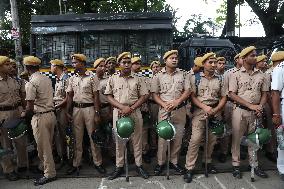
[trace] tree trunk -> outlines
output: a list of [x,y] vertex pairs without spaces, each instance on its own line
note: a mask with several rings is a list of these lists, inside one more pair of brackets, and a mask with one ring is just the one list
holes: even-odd
[[227,11],[226,24],[227,22],[226,29],[226,36],[235,36],[235,8],[236,4],[235,0],[227,0]]

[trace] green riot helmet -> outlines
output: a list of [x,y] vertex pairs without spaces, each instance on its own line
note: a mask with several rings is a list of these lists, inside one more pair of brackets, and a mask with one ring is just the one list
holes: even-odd
[[249,134],[247,138],[252,142],[256,144],[262,145],[268,143],[271,138],[271,131],[267,129],[261,128],[257,128],[255,132],[250,134]]
[[160,137],[166,140],[172,140],[176,133],[175,127],[167,120],[162,120],[164,121],[159,122],[156,127],[157,131],[157,132],[159,136]]
[[209,122],[209,128],[214,135],[218,136],[222,136],[224,133],[224,131],[226,127],[224,122],[213,119],[212,118]]
[[118,119],[116,124],[116,128],[118,136],[121,138],[125,139],[129,138],[134,131],[134,127],[135,123],[134,123],[133,119],[132,119],[129,117],[123,117],[119,119]]
[[24,119],[18,118],[17,119],[13,119],[6,121],[3,125],[3,127],[8,129],[8,138],[13,139],[17,139],[23,136],[27,131],[27,124],[26,124]]

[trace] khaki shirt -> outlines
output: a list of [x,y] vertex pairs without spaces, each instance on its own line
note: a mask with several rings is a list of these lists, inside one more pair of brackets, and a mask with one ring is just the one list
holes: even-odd
[[34,101],[34,112],[36,113],[50,111],[54,109],[53,98],[53,92],[52,83],[50,79],[46,76],[39,73],[40,72],[35,72],[30,76],[29,81],[30,82],[27,82],[25,87],[26,91],[26,100],[29,101]]
[[7,78],[7,80],[4,80],[0,75],[0,107],[3,106],[11,106],[16,105],[20,100],[21,102],[21,97],[18,101],[20,94],[21,90],[22,90],[20,86],[16,80],[10,77]]
[[[211,78],[213,79],[207,79],[202,71],[201,73],[200,71],[200,80],[198,86],[194,85],[193,86],[193,91],[196,95],[197,99],[200,100],[201,103],[208,105],[213,105],[218,103],[221,98],[222,97],[226,96],[226,93],[224,85],[223,80],[218,77],[218,76],[215,75]],[[195,76],[193,76],[189,79],[191,79],[191,83],[196,83],[195,78],[196,80]]]
[[93,103],[94,101],[94,93],[99,90],[99,82],[98,78],[94,76],[91,72],[87,71],[86,72],[86,76],[81,76],[77,74],[76,74],[69,78],[68,88],[67,86],[66,92],[74,92],[73,101],[79,103]]
[[118,74],[114,74],[108,80],[105,92],[106,95],[113,95],[115,100],[116,100],[120,103],[126,105],[132,105],[142,96],[149,94],[145,83],[142,77],[139,77],[133,74],[126,78],[123,77]]
[[235,72],[239,70],[237,67],[234,67],[226,71],[225,72],[223,77],[224,79],[224,81],[223,81],[225,89],[224,89],[226,93],[227,96],[229,92],[229,85],[230,79]]
[[66,91],[68,84],[68,78],[69,78],[68,74],[62,73],[59,79],[57,78],[56,80],[54,96],[53,101],[54,99],[55,104],[58,104],[63,101],[66,97]]
[[156,93],[160,95],[160,98],[164,101],[171,101],[180,98],[180,97],[185,90],[191,90],[191,83],[189,78],[189,74],[182,70],[177,68],[175,72],[171,75],[166,72],[166,68],[164,68],[153,77],[150,90],[152,93]]
[[104,104],[108,103],[107,96],[106,98],[105,92],[107,84],[109,77],[103,77],[103,78],[99,80],[99,89],[100,93],[99,91],[100,97],[100,101],[103,105]]
[[241,69],[233,74],[229,84],[229,91],[236,93],[237,95],[245,100],[250,103],[255,104],[259,104],[261,97],[261,92],[269,91],[269,86],[266,78],[264,74],[259,70],[254,68],[253,72],[251,74],[247,73],[246,69],[243,66]]

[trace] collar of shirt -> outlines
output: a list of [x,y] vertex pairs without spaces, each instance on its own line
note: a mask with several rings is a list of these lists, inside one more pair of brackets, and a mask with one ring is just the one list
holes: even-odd
[[[204,72],[200,72],[200,76],[202,77],[206,77],[205,76]],[[213,78],[214,77],[218,77],[215,72],[212,77]]]
[[63,72],[60,76],[60,77],[55,80],[59,81],[62,81],[64,76],[67,75],[67,74]]
[[86,70],[88,71],[86,71],[84,76],[82,76],[77,73],[76,74],[77,77],[87,77],[93,75],[93,72]]
[[[252,71],[252,74],[251,75],[260,71],[260,70],[254,67]],[[242,72],[247,72],[247,70],[243,67],[241,67],[240,70]]]
[[[135,74],[132,72],[131,73],[127,78],[131,77],[132,78],[133,78]],[[121,71],[119,74],[119,77],[124,77],[121,75]]]
[[[163,74],[167,73],[166,68],[165,66],[164,69],[163,67],[161,71]],[[177,67],[174,72],[171,74],[173,75],[180,71],[179,67],[178,69]],[[170,75],[170,74],[169,73],[169,75]]]
[[40,72],[38,71],[30,75],[29,80],[30,80],[35,76],[40,74]]

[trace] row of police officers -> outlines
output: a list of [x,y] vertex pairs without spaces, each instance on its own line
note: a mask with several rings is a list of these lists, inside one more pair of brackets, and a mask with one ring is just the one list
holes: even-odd
[[[219,121],[225,120],[232,134],[231,148],[233,171],[233,176],[237,178],[243,178],[240,169],[240,145],[242,136],[255,131],[255,120],[262,117],[265,107],[270,108],[271,120],[278,127],[281,123],[281,109],[274,98],[282,95],[274,95],[283,90],[283,81],[265,71],[263,65],[267,58],[266,56],[257,56],[255,47],[251,46],[244,49],[234,57],[236,63],[234,68],[224,72],[225,57],[216,57],[213,51],[195,59],[195,64],[191,71],[187,72],[178,68],[178,50],[172,50],[165,53],[163,57],[165,65],[162,69],[159,61],[153,61],[150,66],[153,71],[153,78],[147,78],[138,74],[142,63],[139,57],[131,58],[130,52],[123,52],[118,57],[100,58],[94,62],[95,74],[86,69],[86,56],[82,54],[73,54],[71,58],[75,73],[71,78],[65,71],[63,62],[57,59],[50,61],[52,73],[56,75],[56,83],[54,93],[51,80],[39,72],[41,60],[33,56],[25,57],[23,62],[29,75],[29,81],[25,83],[17,77],[13,67],[14,63],[8,57],[0,56],[0,116],[1,126],[7,120],[21,117],[30,118],[34,138],[36,142],[38,154],[43,172],[43,176],[34,181],[34,185],[41,185],[56,180],[56,173],[52,150],[52,144],[55,139],[57,153],[62,159],[66,159],[69,154],[65,138],[67,125],[71,123],[74,136],[73,150],[74,154],[72,165],[66,174],[80,173],[82,157],[84,129],[86,128],[90,142],[91,153],[95,169],[102,174],[106,173],[103,163],[101,149],[92,138],[92,134],[104,123],[112,122],[114,130],[118,119],[124,116],[132,117],[135,124],[134,132],[129,139],[133,149],[137,174],[146,179],[150,176],[142,165],[142,160],[147,161],[146,153],[152,149],[157,149],[157,164],[154,169],[154,175],[160,175],[165,168],[167,152],[167,141],[159,137],[156,142],[155,124],[168,118],[174,126],[176,131],[175,137],[170,142],[171,150],[168,154],[170,161],[170,168],[183,175],[185,182],[191,182],[193,178],[195,165],[198,157],[199,147],[203,144],[207,120],[212,119]],[[5,149],[11,149],[12,142],[16,143],[18,172],[27,165],[25,136],[13,141],[7,137],[7,128],[1,127],[1,147]],[[115,154],[110,150],[111,156],[115,157],[115,169],[107,179],[111,180],[120,176],[124,171],[124,154],[125,146],[122,139],[115,135]],[[186,121],[189,106],[191,109],[191,135],[186,156],[185,168],[178,163]],[[207,139],[208,145],[207,152],[203,154],[203,162],[208,162],[209,173],[218,173],[212,162],[212,153],[218,138],[210,131]],[[0,162],[6,177],[10,180],[17,180],[17,175],[12,164],[11,158],[6,157]],[[220,138],[220,159],[225,162],[230,142],[230,135]],[[248,147],[250,165],[254,162],[256,175],[265,178],[269,177],[260,167],[253,157],[251,147]],[[284,60],[284,52],[278,52],[271,57],[275,67]],[[150,114],[152,122],[144,122]],[[269,94],[271,78],[272,82],[272,95]],[[119,65],[119,73],[114,69]]]

